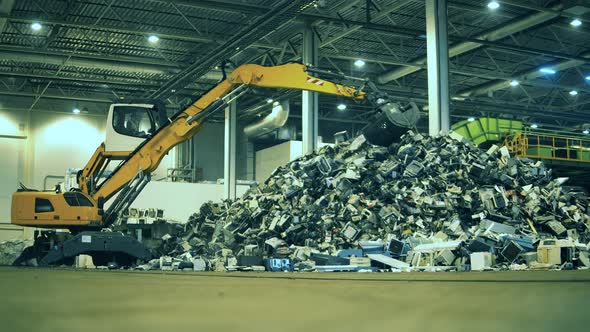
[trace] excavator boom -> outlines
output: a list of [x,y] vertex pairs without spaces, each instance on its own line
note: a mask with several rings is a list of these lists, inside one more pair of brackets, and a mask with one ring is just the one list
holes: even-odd
[[[364,91],[318,78],[308,74],[306,65],[292,63],[283,65],[268,67],[251,64],[241,65],[223,80],[174,117],[168,124],[161,127],[132,152],[110,153],[105,152],[104,144],[100,146],[79,176],[80,192],[76,192],[78,200],[73,204],[65,198],[66,193],[20,191],[13,194],[12,211],[12,224],[28,226],[59,228],[105,227],[103,204],[131,182],[136,181],[138,188],[143,188],[147,176],[156,169],[164,157],[172,148],[195,135],[201,128],[206,117],[216,111],[223,108],[231,101],[246,92],[250,87],[275,88],[305,90],[355,99],[361,101],[367,97]],[[100,170],[107,159],[124,160],[100,185],[90,184],[90,180],[97,177],[90,176]],[[85,206],[76,205],[85,197],[90,203],[84,200]],[[138,193],[128,193],[125,197],[134,198]]]
[[251,64],[242,65],[235,69],[229,76],[203,95],[179,114],[167,125],[163,127],[137,149],[124,162],[100,187],[92,196],[97,202],[100,197],[107,201],[124,186],[135,177],[139,170],[149,173],[156,169],[164,156],[175,146],[195,135],[202,127],[202,123],[206,117],[215,111],[225,107],[231,99],[236,98],[243,93],[250,87],[277,88],[307,90],[361,100],[365,99],[365,92],[349,87],[320,79],[307,74],[305,65],[293,63],[278,66],[268,67]]

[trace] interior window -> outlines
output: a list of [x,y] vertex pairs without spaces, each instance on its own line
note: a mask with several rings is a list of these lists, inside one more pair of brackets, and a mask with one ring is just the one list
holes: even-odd
[[35,213],[53,212],[55,210],[54,209],[51,203],[48,199],[36,198],[35,201]]
[[155,132],[155,126],[154,124],[148,108],[129,106],[119,106],[114,108],[113,115],[113,127],[117,133],[129,136],[141,138],[146,138]]
[[74,192],[65,192],[63,196],[67,203],[71,206],[88,206],[92,207],[93,205],[88,198],[81,194],[82,193]]

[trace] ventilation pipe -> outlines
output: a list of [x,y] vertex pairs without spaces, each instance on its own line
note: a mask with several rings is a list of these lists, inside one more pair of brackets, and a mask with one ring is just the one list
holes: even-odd
[[247,137],[257,137],[268,133],[285,125],[288,119],[289,115],[289,104],[288,100],[280,102],[274,102],[273,105],[272,112],[260,121],[249,125],[244,128],[244,132]]

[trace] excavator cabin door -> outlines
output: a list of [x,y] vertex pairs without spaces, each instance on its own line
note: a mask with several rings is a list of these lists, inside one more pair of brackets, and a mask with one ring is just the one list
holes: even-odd
[[168,122],[165,109],[159,103],[130,103],[128,104],[112,104],[109,109],[106,132],[105,149],[108,152],[125,151],[132,151],[146,139],[152,136],[159,128]]

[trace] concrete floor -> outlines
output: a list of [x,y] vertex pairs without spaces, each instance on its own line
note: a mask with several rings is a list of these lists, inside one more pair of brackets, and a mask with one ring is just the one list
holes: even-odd
[[580,331],[590,330],[590,271],[528,272],[345,274],[295,273],[171,273],[151,272],[0,268],[0,326],[2,331],[299,331]]

